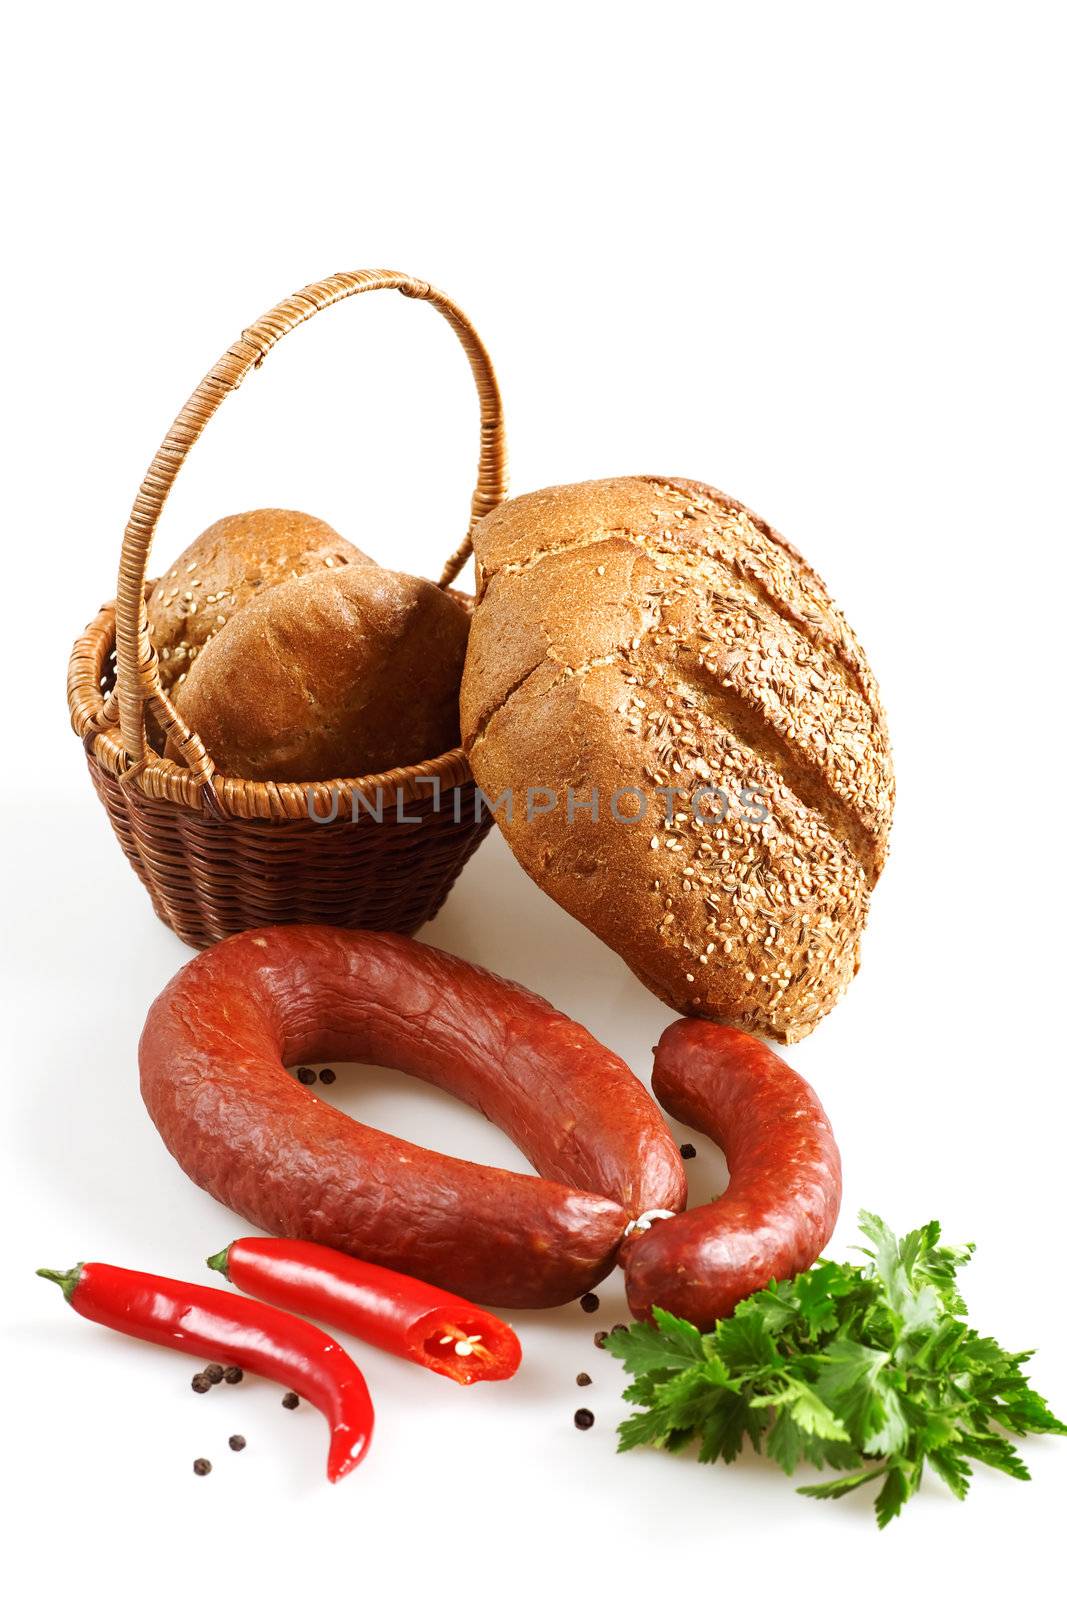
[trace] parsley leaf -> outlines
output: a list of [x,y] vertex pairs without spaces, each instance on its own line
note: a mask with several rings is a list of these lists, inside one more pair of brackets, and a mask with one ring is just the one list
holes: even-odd
[[733,1461],[747,1440],[790,1474],[802,1463],[844,1474],[797,1491],[813,1499],[834,1499],[877,1480],[876,1520],[883,1529],[917,1491],[927,1464],[960,1500],[967,1494],[975,1461],[1019,1479],[1030,1474],[1007,1434],[1067,1433],[1044,1399],[1030,1387],[1022,1370],[1031,1352],[1012,1353],[970,1329],[955,1277],[975,1248],[944,1246],[939,1224],[932,1221],[898,1239],[880,1218],[862,1211],[859,1225],[869,1244],[863,1265],[822,1260],[790,1281],[768,1283],[705,1336],[683,1319],[656,1308],[654,1325],[636,1323],[607,1337],[606,1347],[634,1378],[624,1397],[639,1409],[619,1426],[620,1451],[649,1444],[677,1452],[696,1442],[701,1461]]
[[816,1391],[841,1420],[849,1436],[866,1455],[892,1455],[906,1443],[908,1430],[898,1397],[883,1371],[890,1359],[889,1352],[870,1348],[845,1338],[836,1338],[826,1348],[821,1357],[823,1364]]
[[654,1313],[655,1325],[634,1323],[628,1331],[626,1370],[633,1374],[662,1373],[684,1370],[704,1357],[704,1340],[690,1323],[656,1307]]
[[731,1371],[743,1372],[753,1368],[773,1369],[782,1365],[782,1358],[778,1355],[774,1339],[767,1330],[763,1314],[759,1307],[744,1304],[728,1322],[721,1323],[716,1331],[714,1348],[717,1356],[723,1360]]

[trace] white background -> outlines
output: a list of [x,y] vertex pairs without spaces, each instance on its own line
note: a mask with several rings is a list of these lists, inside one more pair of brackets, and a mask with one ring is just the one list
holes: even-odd
[[[322,1420],[258,1382],[196,1398],[187,1361],[80,1323],[30,1269],[92,1257],[207,1280],[201,1259],[241,1229],[164,1152],[138,1100],[135,1047],[146,1005],[188,954],[157,921],[110,835],[65,716],[62,679],[72,637],[113,590],[121,530],[141,473],[182,399],[240,328],[292,289],[339,268],[394,265],[437,282],[471,313],[495,356],[507,406],[515,490],[626,471],[678,473],[712,481],[774,522],[821,569],[868,649],[889,712],[901,789],[890,864],[875,896],[863,971],[835,1013],[788,1058],[815,1083],[835,1122],[847,1172],[838,1254],[854,1242],[857,1207],[878,1209],[901,1230],[938,1215],[949,1238],[980,1242],[967,1282],[974,1321],[1012,1347],[1038,1346],[1036,1384],[1064,1413],[1061,845],[1063,315],[1061,47],[1058,7],[923,4],[652,7],[178,6],[50,5],[9,23],[5,84],[4,515],[6,684],[3,806],[7,1284],[10,1345],[4,1367],[6,1549],[36,1593],[70,1592],[100,1574],[112,1593],[510,1593],[859,1592],[1031,1583],[1060,1546],[1067,1444],[1031,1441],[1029,1486],[981,1471],[963,1508],[934,1482],[884,1535],[865,1500],[814,1506],[758,1459],[725,1468],[612,1449],[622,1372],[589,1339],[624,1309],[613,1279],[596,1319],[573,1307],[516,1317],[528,1354],[515,1383],[463,1391],[369,1351],[364,1364],[378,1404],[378,1440],[355,1477],[328,1488]],[[331,310],[285,343],[212,424],[177,487],[162,526],[157,571],[212,519],[256,505],[295,506],[325,517],[381,561],[432,574],[459,539],[473,476],[476,412],[463,357],[430,309],[379,293]],[[493,836],[425,937],[526,983],[581,1020],[644,1075],[666,1014],[608,951],[539,895]],[[373,1123],[456,1153],[523,1167],[501,1135],[431,1090],[350,1067],[337,1101]],[[703,1142],[693,1198],[709,1195],[719,1174]],[[580,1401],[598,1417],[589,1435],[570,1423]],[[200,1453],[216,1462],[206,1481],[189,1470]]]

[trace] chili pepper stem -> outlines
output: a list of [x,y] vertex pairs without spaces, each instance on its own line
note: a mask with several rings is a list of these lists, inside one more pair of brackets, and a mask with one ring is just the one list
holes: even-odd
[[80,1278],[84,1263],[79,1263],[76,1267],[65,1272],[58,1271],[53,1269],[36,1269],[36,1275],[55,1283],[60,1286],[67,1302],[70,1303]]
[[206,1263],[210,1269],[217,1271],[229,1279],[228,1260],[230,1245],[206,1259]]

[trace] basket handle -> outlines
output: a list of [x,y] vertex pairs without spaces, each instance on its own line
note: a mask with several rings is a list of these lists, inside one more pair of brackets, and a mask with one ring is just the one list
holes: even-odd
[[449,322],[467,355],[477,387],[481,416],[479,465],[467,535],[445,565],[439,582],[442,587],[450,583],[471,553],[470,531],[476,522],[505,497],[507,486],[506,442],[500,396],[493,367],[483,343],[464,313],[445,295],[427,283],[396,271],[370,269],[331,276],[292,295],[247,328],[201,381],[176,418],[154,458],[137,495],[124,533],[116,602],[116,691],[122,737],[128,764],[127,779],[146,762],[145,707],[152,701],[165,728],[176,735],[184,760],[209,791],[213,766],[198,736],[188,730],[162,688],[155,653],[149,641],[144,593],[147,564],[154,534],[163,506],[188,452],[228,393],[235,389],[285,335],[323,309],[356,294],[383,288],[396,289],[409,298],[428,301]]

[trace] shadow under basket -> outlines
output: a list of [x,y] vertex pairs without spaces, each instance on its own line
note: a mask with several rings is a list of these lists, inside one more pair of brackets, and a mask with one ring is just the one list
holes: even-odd
[[475,602],[449,587],[471,553],[470,528],[506,495],[506,447],[498,387],[487,352],[468,319],[446,296],[425,282],[392,270],[335,274],[285,300],[243,332],[201,382],[179,414],[148,470],[125,530],[115,603],[105,606],[75,643],[67,676],[71,723],[86,749],[92,781],[128,859],[149,893],[155,910],[183,941],[200,948],[247,928],[298,921],[412,934],[438,912],[463,866],[492,825],[462,748],[374,776],[305,783],[252,781],[218,773],[198,734],[186,724],[163,686],[146,621],[146,565],[159,515],[184,459],[223,399],[243,382],[282,337],[324,308],[369,291],[387,289],[428,304],[450,324],[467,357],[476,384],[480,411],[480,451],[467,535],[445,565],[438,585],[469,612]]

